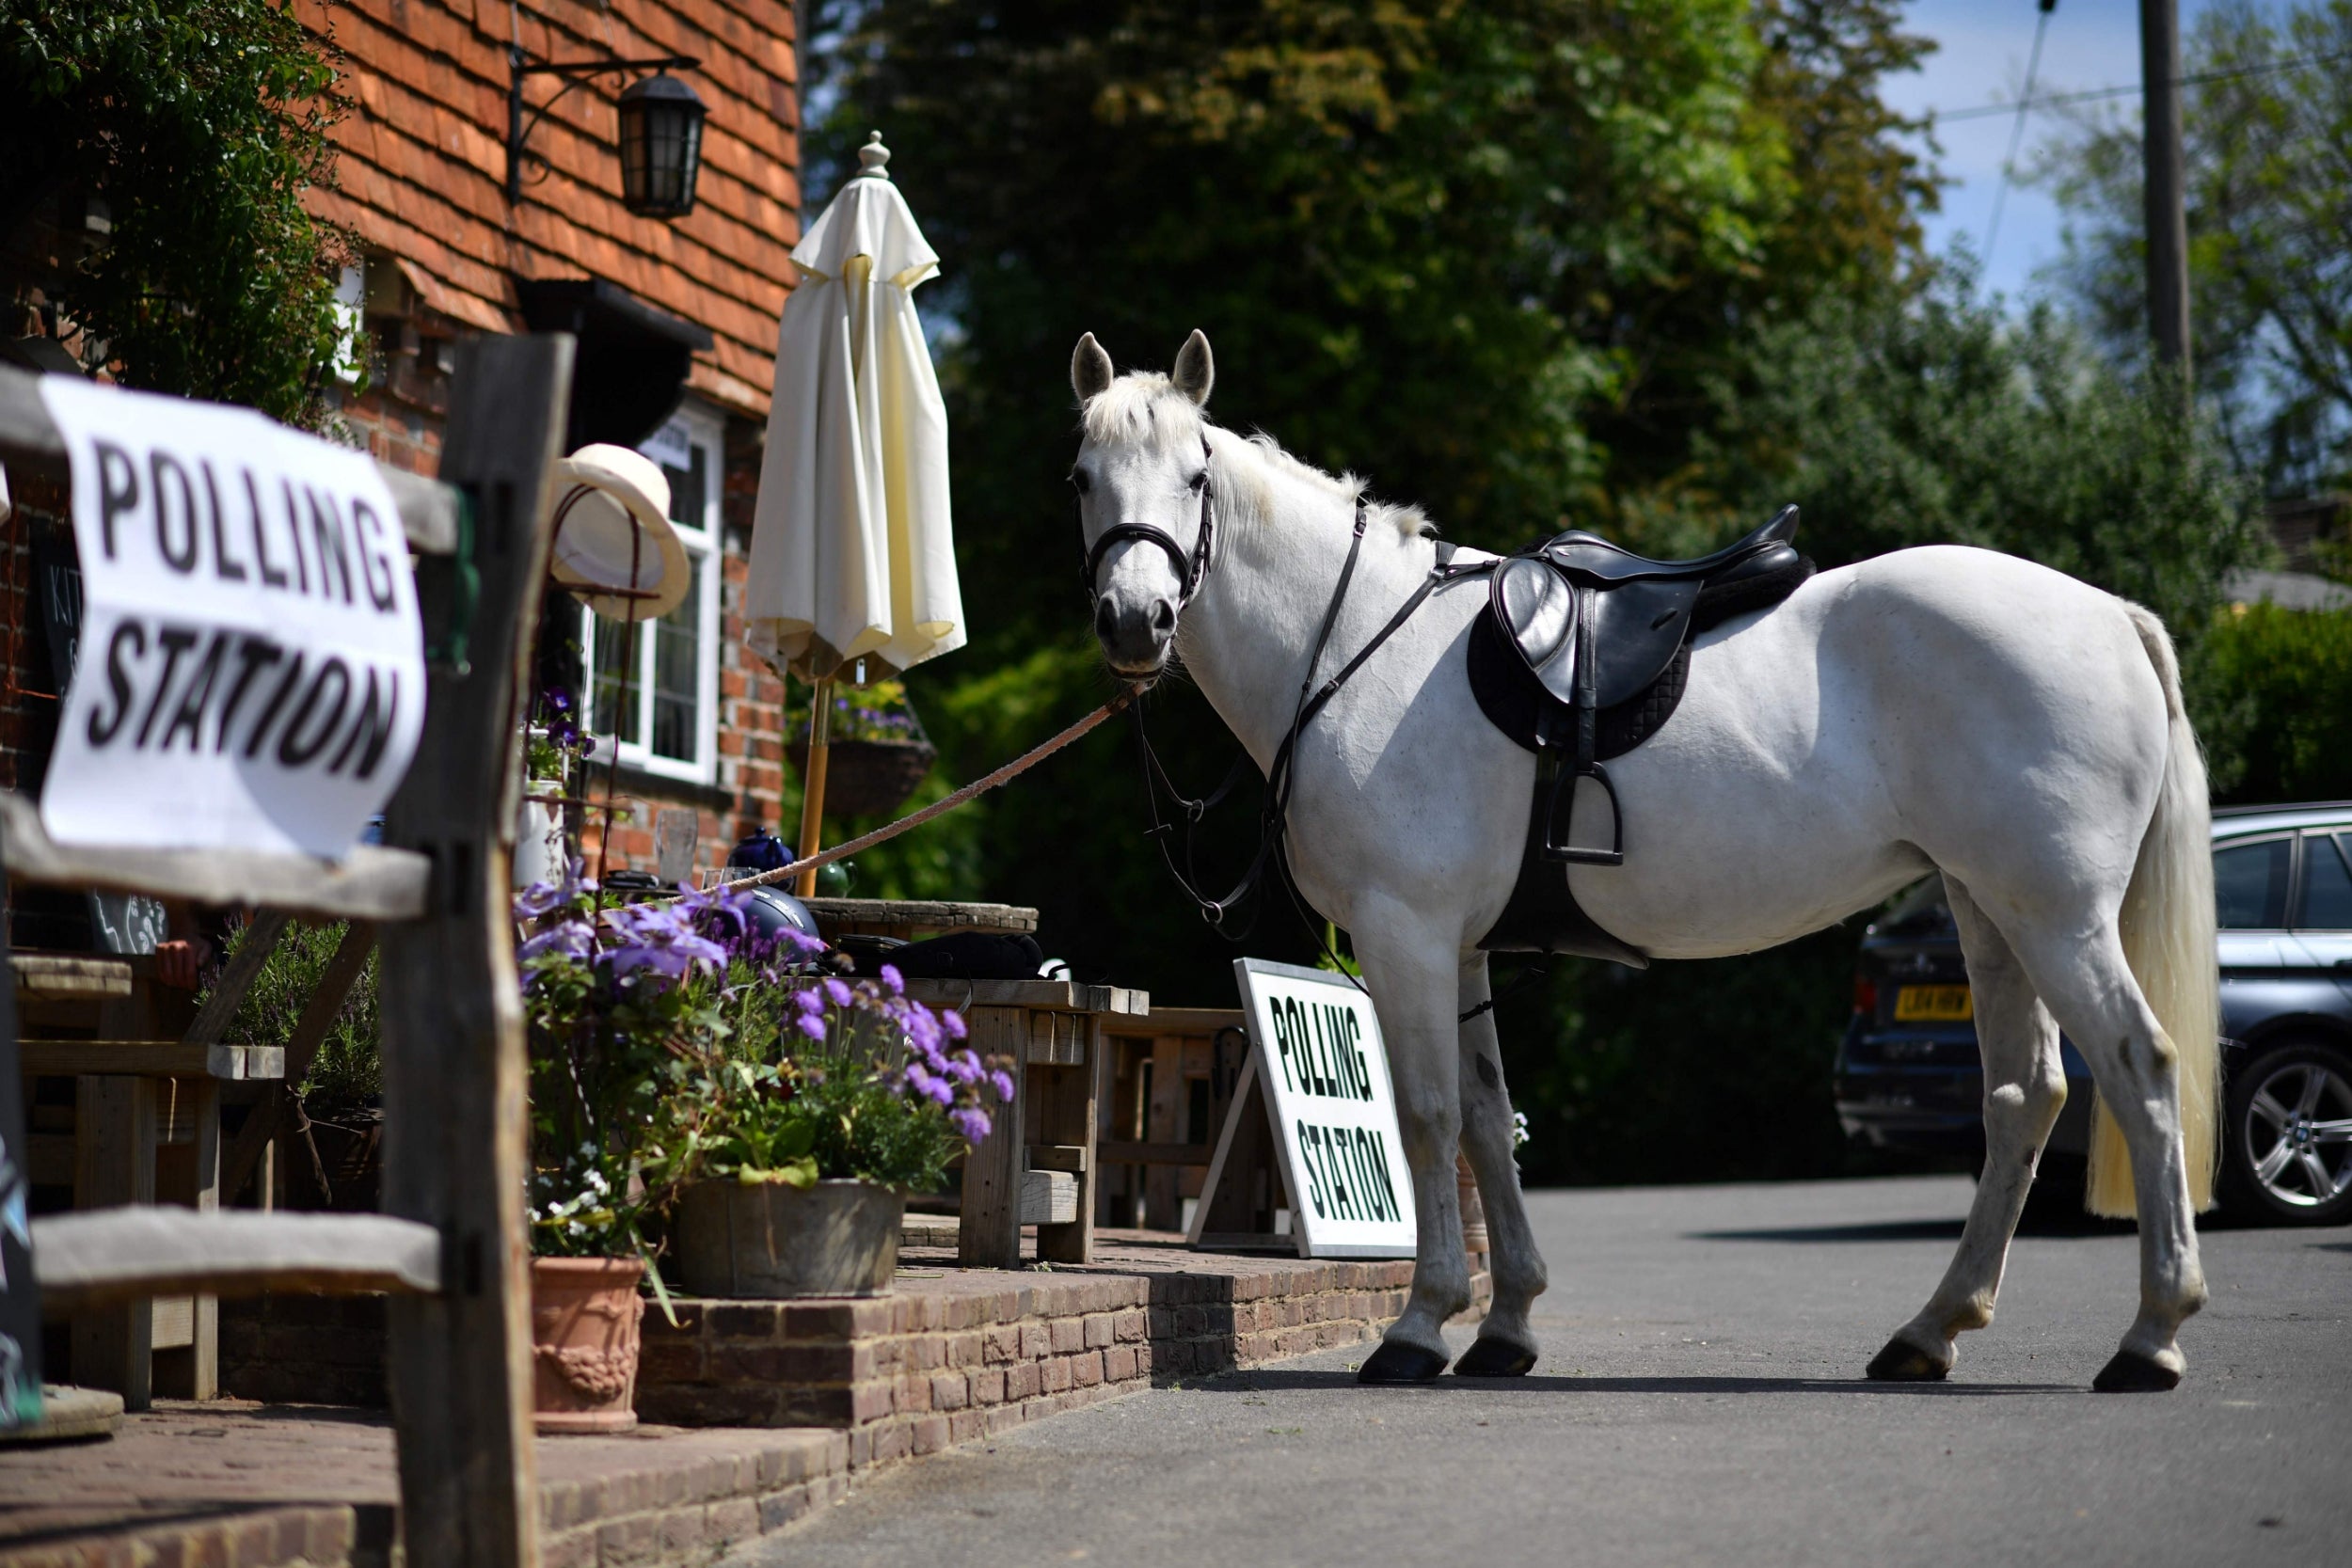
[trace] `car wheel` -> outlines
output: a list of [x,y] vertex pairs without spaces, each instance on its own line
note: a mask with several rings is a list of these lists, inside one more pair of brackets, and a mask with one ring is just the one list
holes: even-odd
[[2259,1053],[2230,1075],[2221,1179],[2226,1205],[2240,1219],[2318,1226],[2352,1221],[2352,1053],[2331,1043],[2306,1040],[2281,1044]]

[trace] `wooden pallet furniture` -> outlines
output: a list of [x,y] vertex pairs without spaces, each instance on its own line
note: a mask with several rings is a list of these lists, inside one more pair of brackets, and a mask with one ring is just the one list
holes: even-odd
[[1099,1158],[1105,1170],[1103,1199],[1111,1224],[1167,1231],[1184,1230],[1184,1204],[1198,1196],[1248,1050],[1246,1015],[1238,1008],[1153,1006],[1143,1014],[1107,1017],[1104,1025],[1108,1046]]
[[[372,922],[382,947],[381,1012],[386,1089],[384,1212],[374,1216],[165,1211],[139,1205],[45,1217],[32,1226],[32,1274],[48,1304],[79,1310],[179,1293],[215,1296],[280,1289],[390,1292],[389,1349],[405,1560],[443,1568],[516,1568],[538,1562],[539,1503],[532,1423],[524,1037],[508,904],[508,863],[520,793],[516,721],[548,552],[548,487],[565,423],[573,342],[558,336],[475,340],[458,347],[439,484],[400,481],[393,489],[412,550],[430,647],[425,727],[415,759],[388,810],[384,847],[357,847],[340,863],[258,852],[115,850],[54,843],[30,800],[0,793],[0,868],[16,880],[154,894],[298,916]],[[31,376],[0,369],[0,462],[64,479],[65,452]],[[20,1097],[13,990],[0,994],[0,1101]]]
[[1149,1010],[1149,993],[1119,988],[1041,980],[910,980],[906,993],[930,1006],[962,1013],[972,1044],[985,1056],[1008,1056],[1019,1065],[1014,1103],[995,1109],[991,1134],[972,1150],[964,1164],[958,1242],[959,1260],[968,1266],[1020,1268],[1023,1226],[1035,1225],[1039,1261],[1085,1263],[1092,1260],[1097,1180],[1097,1116],[1108,1019],[1137,1016]]

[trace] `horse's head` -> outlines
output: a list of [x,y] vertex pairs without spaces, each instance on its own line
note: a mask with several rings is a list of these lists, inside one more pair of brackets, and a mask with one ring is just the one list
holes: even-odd
[[1089,332],[1079,341],[1072,359],[1072,385],[1082,405],[1084,438],[1070,478],[1077,493],[1088,583],[1095,597],[1094,626],[1114,673],[1132,680],[1149,679],[1164,669],[1171,654],[1180,612],[1206,578],[1214,549],[1214,512],[1203,408],[1215,375],[1206,336],[1195,330],[1181,350],[1171,375],[1135,372],[1117,377],[1110,358]]

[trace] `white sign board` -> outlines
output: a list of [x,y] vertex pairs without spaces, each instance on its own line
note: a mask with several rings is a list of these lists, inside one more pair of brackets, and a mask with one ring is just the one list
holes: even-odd
[[401,524],[387,488],[370,458],[275,424],[257,413],[45,376],[40,389],[68,447],[83,596],[80,651],[42,795],[42,823],[60,843],[345,854],[403,778],[421,735],[425,691],[421,626]]
[[1371,999],[1343,974],[1244,958],[1234,964],[1248,1019],[1258,1082],[1263,1087],[1293,1205],[1292,1222],[1302,1256],[1340,1258],[1410,1258],[1416,1251],[1416,1226],[1409,1169],[1405,1162],[1385,1049]]

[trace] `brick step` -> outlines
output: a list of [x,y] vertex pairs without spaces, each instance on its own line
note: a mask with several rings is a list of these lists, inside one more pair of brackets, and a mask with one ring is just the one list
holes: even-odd
[[[681,1426],[818,1426],[847,1433],[852,1469],[937,1450],[1057,1412],[1189,1376],[1203,1376],[1375,1338],[1403,1307],[1413,1270],[1410,1260],[1325,1261],[1193,1253],[1171,1239],[1098,1233],[1095,1263],[1015,1272],[957,1268],[947,1252],[904,1247],[891,1294],[865,1300],[677,1301],[677,1327],[648,1312],[636,1402],[643,1418]],[[1478,1307],[1490,1295],[1486,1274],[1473,1275]]]

